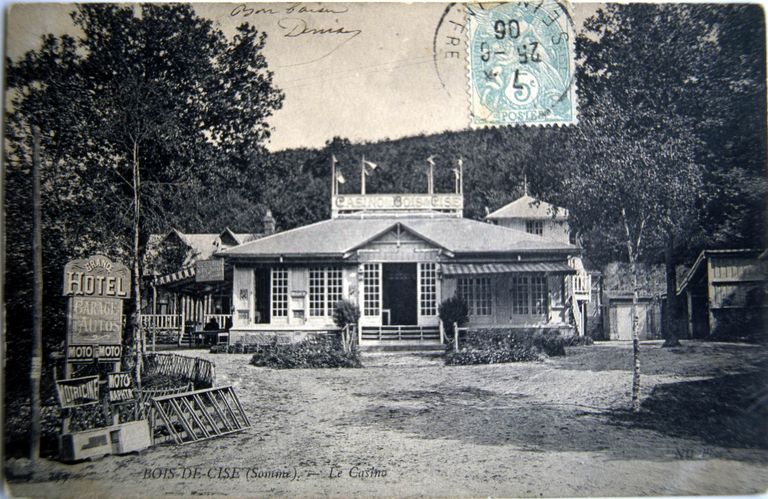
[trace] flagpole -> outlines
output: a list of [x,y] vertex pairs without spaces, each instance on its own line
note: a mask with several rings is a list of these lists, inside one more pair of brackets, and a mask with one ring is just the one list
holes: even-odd
[[335,164],[334,157],[332,154],[331,158],[332,170],[331,174],[332,182],[332,186],[331,193],[332,197],[336,195],[338,190],[336,177]]
[[460,156],[459,163],[459,194],[463,194],[463,160]]
[[434,161],[433,156],[430,156],[426,159],[429,165],[428,176],[428,194],[434,194],[434,174],[433,170],[434,166]]
[[364,154],[361,158],[361,195],[365,195],[366,193],[365,171],[365,165]]

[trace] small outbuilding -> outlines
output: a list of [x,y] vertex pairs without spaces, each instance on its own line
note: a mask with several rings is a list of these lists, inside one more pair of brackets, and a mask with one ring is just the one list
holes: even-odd
[[[602,274],[602,321],[602,333],[599,339],[612,340],[632,340],[632,312],[633,290],[631,284],[630,267],[627,263],[613,262],[604,267]],[[638,264],[639,290],[638,314],[639,320],[639,340],[661,339],[662,312],[665,295],[665,274],[663,265]]]
[[685,277],[680,283],[677,289],[677,295],[685,298],[688,322],[689,336],[693,338],[705,338],[714,337],[723,338],[754,337],[758,335],[764,335],[768,317],[768,303],[766,296],[768,289],[768,263],[765,250],[753,249],[727,249],[723,250],[706,250],[702,251]]

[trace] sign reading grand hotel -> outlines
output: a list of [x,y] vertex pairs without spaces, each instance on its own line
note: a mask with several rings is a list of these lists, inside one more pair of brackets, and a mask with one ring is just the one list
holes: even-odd
[[123,309],[123,300],[130,298],[130,271],[125,265],[113,262],[104,255],[96,255],[89,258],[70,261],[65,267],[64,276],[64,295],[69,297],[67,339],[67,357],[70,362],[91,361],[95,359],[106,361],[119,360],[121,352]]
[[333,196],[332,207],[335,212],[348,212],[361,210],[372,211],[413,211],[418,210],[445,211],[457,213],[460,217],[463,209],[463,198],[461,194],[444,194],[367,194],[363,195],[347,194]]

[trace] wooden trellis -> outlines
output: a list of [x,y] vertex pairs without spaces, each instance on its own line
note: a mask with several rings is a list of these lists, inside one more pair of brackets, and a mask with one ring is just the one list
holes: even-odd
[[191,380],[204,386],[214,386],[215,376],[215,367],[213,363],[203,359],[172,354],[167,354],[155,353],[146,355],[144,361],[144,368],[145,372],[150,373],[154,372],[166,375],[183,377]]
[[150,419],[154,434],[166,432],[178,445],[241,431],[250,427],[250,422],[231,385],[152,398],[153,411]]

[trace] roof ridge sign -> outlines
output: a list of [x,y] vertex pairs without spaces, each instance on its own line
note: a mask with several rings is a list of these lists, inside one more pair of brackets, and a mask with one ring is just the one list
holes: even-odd
[[463,210],[463,198],[462,194],[443,193],[439,194],[353,194],[333,195],[332,200],[332,218],[344,213],[352,213],[360,211],[389,211],[412,212],[437,211],[448,212],[460,217]]

